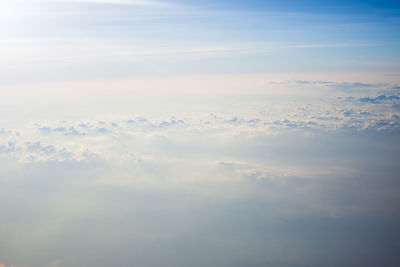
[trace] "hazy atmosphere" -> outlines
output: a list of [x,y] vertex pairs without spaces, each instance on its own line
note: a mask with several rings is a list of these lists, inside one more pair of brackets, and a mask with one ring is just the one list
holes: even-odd
[[146,267],[243,267],[398,266],[400,257],[400,4],[396,1],[282,1],[136,0],[1,0],[0,5],[0,267],[89,267],[93,266]]

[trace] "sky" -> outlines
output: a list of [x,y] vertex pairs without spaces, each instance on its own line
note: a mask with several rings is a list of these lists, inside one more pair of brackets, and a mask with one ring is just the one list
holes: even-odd
[[400,166],[400,5],[398,1],[244,1],[175,0],[2,0],[0,4],[0,267],[177,266],[269,266],[284,267],[337,266],[398,266],[400,245]]
[[118,79],[142,76],[151,76],[273,73],[324,72],[399,72],[399,4],[395,1],[300,1],[204,1],[141,1],[121,0],[116,1],[98,0],[18,0],[14,1],[2,1],[1,15],[2,25],[0,29],[1,37],[2,83],[40,82],[73,80]]

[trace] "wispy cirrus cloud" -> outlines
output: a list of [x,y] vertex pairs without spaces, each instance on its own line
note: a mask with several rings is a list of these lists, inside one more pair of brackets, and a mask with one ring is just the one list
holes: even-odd
[[122,5],[131,6],[144,7],[161,8],[172,7],[177,5],[174,5],[169,2],[164,1],[146,0],[54,0],[52,1],[61,2],[80,3],[93,4],[97,4],[118,5]]

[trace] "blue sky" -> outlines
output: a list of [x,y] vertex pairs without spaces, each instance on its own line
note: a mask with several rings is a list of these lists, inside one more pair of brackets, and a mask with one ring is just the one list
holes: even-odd
[[[399,5],[393,2],[336,1],[332,2],[282,1],[184,1],[46,1],[42,0],[30,1],[4,1],[2,36],[2,62],[13,62],[14,68],[8,69],[8,75],[1,80],[13,82],[20,80],[67,80],[82,79],[78,73],[90,73],[87,79],[107,78],[111,79],[138,76],[216,74],[237,74],[287,72],[399,72]],[[36,73],[28,71],[35,65]],[[78,71],[71,73],[71,65]]]

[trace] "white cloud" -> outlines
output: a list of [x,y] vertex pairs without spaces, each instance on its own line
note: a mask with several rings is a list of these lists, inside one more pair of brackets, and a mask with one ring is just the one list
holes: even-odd
[[46,264],[44,267],[57,267],[61,266],[62,262],[62,260],[58,259],[59,260],[55,260]]
[[[360,229],[359,225],[373,217],[390,221],[397,220],[399,195],[397,158],[398,154],[399,109],[393,106],[398,94],[392,85],[361,85],[368,90],[334,90],[330,82],[312,82],[292,83],[286,88],[281,85],[264,85],[271,91],[243,94],[222,92],[218,95],[173,93],[145,95],[135,91],[133,97],[120,91],[113,92],[103,101],[98,99],[99,87],[87,95],[89,100],[80,106],[81,94],[68,106],[50,98],[44,103],[54,108],[39,115],[30,107],[28,117],[21,121],[6,123],[0,132],[0,208],[2,215],[0,222],[0,258],[6,262],[20,263],[15,267],[46,266],[114,266],[131,261],[144,266],[159,266],[159,262],[154,262],[154,254],[166,266],[191,265],[194,258],[199,266],[213,266],[203,255],[213,255],[219,266],[233,266],[247,255],[261,259],[262,265],[268,265],[271,259],[282,259],[271,244],[281,244],[297,264],[303,260],[298,251],[299,246],[305,250],[300,254],[325,251],[327,247],[306,246],[304,239],[319,245],[321,236],[335,229],[328,240],[346,239],[350,228],[367,239],[352,241],[351,246],[374,251],[382,245],[368,235],[372,229]],[[124,101],[110,106],[114,93]],[[291,94],[297,86],[303,88],[304,95]],[[350,248],[335,245],[345,256]],[[379,104],[359,100],[363,97],[378,100]],[[288,232],[300,238],[287,240]],[[397,222],[385,229],[396,230]],[[244,252],[239,255],[231,251]],[[293,242],[299,242],[293,249]],[[93,254],[87,251],[103,252]]]
[[[69,121],[37,121],[25,127],[15,128],[1,128],[0,133],[0,153],[9,154],[24,160],[65,160],[81,158],[83,151],[88,150],[107,160],[118,161],[122,154],[136,153],[143,154],[147,149],[152,154],[169,150],[176,151],[178,157],[184,157],[182,153],[189,153],[194,150],[209,149],[214,145],[229,143],[235,145],[235,139],[254,140],[259,137],[284,135],[289,133],[312,136],[325,133],[342,131],[357,132],[376,132],[395,133],[400,130],[400,111],[395,105],[399,103],[400,94],[389,84],[371,84],[351,83],[356,87],[367,87],[368,94],[364,91],[356,92],[352,90],[348,93],[344,91],[329,91],[332,82],[313,81],[301,82],[295,81],[293,86],[318,86],[319,91],[328,90],[325,94],[305,98],[287,95],[278,97],[271,101],[268,93],[256,100],[248,101],[239,101],[240,109],[236,110],[229,106],[219,106],[217,112],[167,113],[145,117],[132,114],[115,115],[108,117],[81,118]],[[201,145],[193,144],[193,140],[203,138],[205,143]],[[194,97],[188,96],[186,100],[189,104],[193,101],[199,101]],[[123,144],[129,144],[134,151],[129,151]],[[225,96],[235,101],[235,95]]]
[[173,5],[164,1],[144,0],[56,0],[54,1],[61,2],[84,3],[95,4],[99,4],[120,5],[137,6],[140,7],[169,7],[173,6]]

